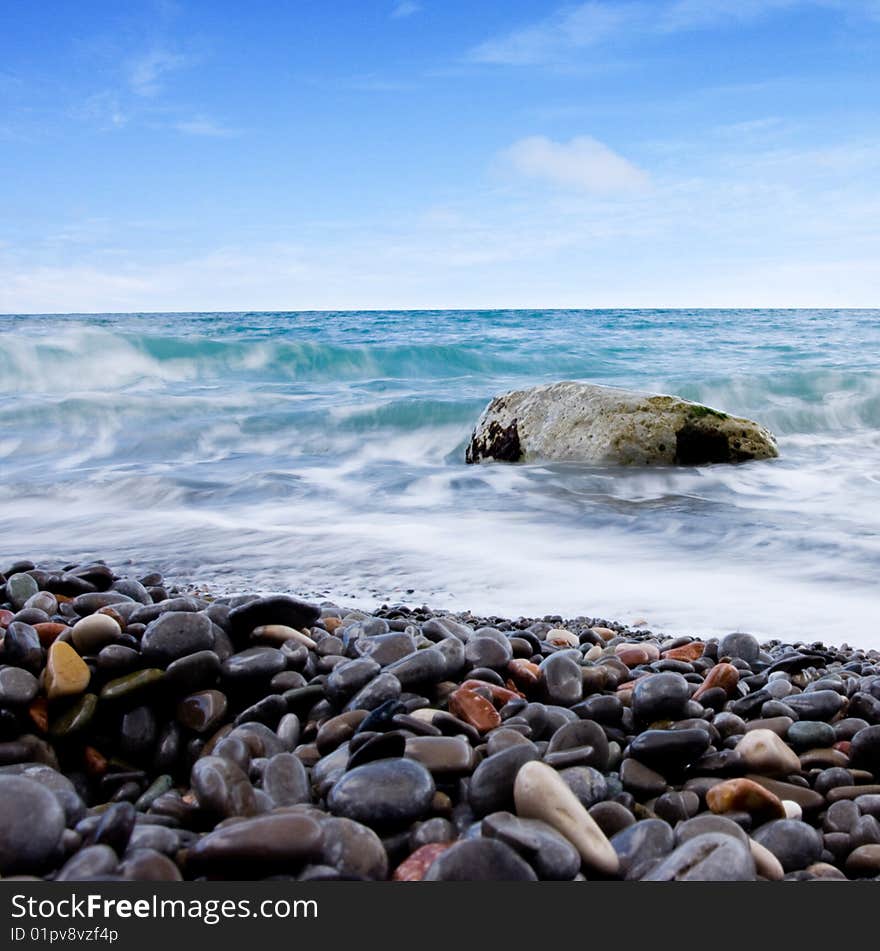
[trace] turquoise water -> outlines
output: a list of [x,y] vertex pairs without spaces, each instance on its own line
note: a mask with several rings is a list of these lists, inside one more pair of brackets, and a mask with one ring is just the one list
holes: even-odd
[[[0,316],[0,556],[63,559],[100,556],[227,588],[288,589],[372,605],[379,598],[516,614],[579,614],[646,621],[658,630],[710,633],[741,627],[761,634],[880,644],[880,311],[518,311],[504,312]],[[578,379],[680,395],[764,422],[779,437],[780,460],[727,467],[625,470],[571,465],[464,465],[464,446],[487,399],[506,389],[561,379]]]

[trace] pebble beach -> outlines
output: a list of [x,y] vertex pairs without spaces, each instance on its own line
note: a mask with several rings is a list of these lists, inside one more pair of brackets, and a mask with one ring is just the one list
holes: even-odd
[[371,612],[279,594],[212,596],[204,590],[166,584],[159,573],[124,578],[106,563],[45,565],[24,560],[3,567],[0,593],[0,877],[73,881],[245,879],[443,881],[456,880],[793,881],[875,879],[880,873],[880,651],[815,641],[782,642],[739,632],[704,639],[635,629],[595,616],[500,619],[387,603]]

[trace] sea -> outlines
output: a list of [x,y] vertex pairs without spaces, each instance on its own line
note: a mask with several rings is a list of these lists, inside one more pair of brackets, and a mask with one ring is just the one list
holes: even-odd
[[[514,310],[502,311],[0,315],[0,569],[21,557],[56,564],[101,558],[128,574],[160,569],[171,582],[190,583],[218,593],[280,590],[365,608],[391,602],[506,616],[589,616],[649,627],[656,632],[712,635],[740,629],[768,638],[880,646],[880,310]],[[624,468],[573,464],[464,464],[465,447],[479,414],[493,395],[557,380],[579,380],[683,397],[762,422],[778,436],[778,460],[700,467]]]

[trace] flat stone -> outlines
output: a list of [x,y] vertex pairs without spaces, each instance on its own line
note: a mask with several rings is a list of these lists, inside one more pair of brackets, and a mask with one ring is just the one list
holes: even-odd
[[754,881],[756,876],[755,864],[749,848],[732,836],[714,833],[703,833],[685,841],[650,871],[642,877],[641,881]]
[[87,688],[91,679],[91,672],[88,666],[70,644],[57,640],[49,647],[45,677],[45,688],[48,699],[53,700],[61,697],[82,694]]
[[86,693],[81,696],[56,717],[52,721],[50,725],[51,736],[64,737],[80,733],[90,724],[98,707],[98,697],[94,694]]
[[489,838],[481,838],[457,842],[441,852],[428,869],[424,876],[423,881],[536,881],[537,877],[531,866],[518,855],[516,851],[501,841]]
[[517,815],[523,818],[539,819],[551,825],[576,847],[585,866],[605,875],[616,875],[619,865],[617,855],[607,837],[564,781],[555,770],[543,763],[532,761],[522,766],[517,775],[514,785],[514,797]]
[[636,736],[629,746],[630,754],[644,764],[661,772],[665,770],[676,770],[699,759],[710,744],[710,736],[704,729],[663,730],[650,729]]
[[421,736],[405,739],[405,756],[421,763],[433,774],[446,776],[470,774],[474,768],[475,756],[473,749],[464,737],[428,736]]
[[384,672],[375,677],[354,696],[345,707],[346,711],[364,710],[374,711],[390,700],[396,700],[402,692],[402,687],[399,680],[392,674]]
[[22,706],[30,703],[37,695],[39,688],[39,682],[33,674],[23,668],[8,666],[0,667],[0,706]]
[[790,695],[785,698],[785,704],[795,710],[801,720],[828,721],[840,711],[846,702],[845,698],[835,691],[829,690],[814,690],[795,695]]
[[625,790],[633,794],[636,798],[644,800],[658,796],[665,792],[667,785],[665,778],[659,773],[649,768],[632,757],[627,757],[622,762],[620,768],[620,778]]
[[328,795],[327,804],[331,813],[360,822],[373,828],[398,828],[421,818],[429,811],[435,791],[434,781],[429,771],[419,763],[406,759],[391,759],[368,763],[346,772],[333,786]]
[[246,819],[222,826],[204,836],[188,851],[187,864],[195,873],[218,878],[264,878],[274,874],[289,874],[292,869],[322,858],[323,831],[319,822],[309,814],[285,811],[278,811]]
[[164,678],[165,674],[163,670],[155,668],[143,669],[112,680],[105,684],[100,693],[100,699],[110,701],[125,698],[129,699],[142,693],[150,693]]
[[65,813],[55,795],[41,784],[25,777],[0,774],[0,875],[5,876],[20,874],[40,874],[57,855],[65,825]]

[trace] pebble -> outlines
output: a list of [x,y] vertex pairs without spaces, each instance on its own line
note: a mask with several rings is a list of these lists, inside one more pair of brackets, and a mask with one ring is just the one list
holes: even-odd
[[801,767],[800,761],[792,749],[774,732],[764,729],[747,732],[735,747],[746,768],[750,771],[769,776],[786,775],[799,772]]
[[581,868],[581,857],[573,845],[555,829],[546,823],[536,819],[524,819],[504,810],[487,815],[481,823],[482,836],[499,840],[512,848],[531,865],[541,880],[563,881],[572,880]]
[[167,611],[149,623],[141,640],[141,652],[149,665],[163,667],[184,656],[211,649],[214,645],[213,627],[209,617],[199,612]]
[[434,860],[424,875],[423,881],[536,881],[537,877],[532,867],[504,842],[489,838],[460,841],[443,850]]
[[86,690],[91,679],[91,670],[70,644],[57,640],[49,647],[45,675],[45,688],[48,699],[53,700],[62,697],[81,694]]
[[65,813],[56,796],[41,784],[25,777],[0,774],[0,876],[20,874],[41,874],[57,854],[66,824]]
[[73,644],[78,652],[83,655],[90,655],[95,654],[107,645],[117,640],[122,632],[119,624],[115,619],[105,614],[91,614],[74,623],[70,636]]
[[281,625],[300,630],[311,627],[319,620],[321,612],[318,606],[287,595],[275,595],[257,598],[231,610],[228,617],[229,630],[234,639],[244,639],[256,629],[267,625]]
[[779,819],[763,825],[754,832],[752,837],[771,852],[779,861],[786,873],[804,868],[820,859],[823,849],[822,838],[819,832],[804,822],[788,819]]
[[516,745],[488,757],[481,762],[474,771],[469,783],[468,800],[475,815],[480,817],[493,812],[512,810],[514,803],[514,783],[521,768],[524,764],[538,759],[538,752],[534,745],[530,743],[525,745]]
[[729,812],[748,812],[758,823],[787,817],[787,812],[783,802],[770,791],[749,779],[740,778],[725,781],[708,790],[705,796],[706,805],[715,813],[722,814]]
[[680,718],[686,704],[690,698],[691,688],[688,682],[681,674],[665,672],[650,675],[639,679],[632,691],[631,700],[633,715],[642,722],[647,723],[666,718]]
[[675,836],[669,823],[662,820],[649,818],[635,823],[616,833],[610,841],[618,857],[620,874],[626,879],[637,879],[660,859],[672,852],[675,846]]
[[535,761],[531,761],[522,766],[515,779],[514,794],[516,812],[520,817],[539,819],[551,825],[575,846],[586,866],[604,875],[615,875],[620,867],[617,855],[608,839],[594,820],[557,772],[545,764]]
[[238,766],[229,760],[216,756],[207,756],[195,762],[191,775],[192,788],[200,807],[205,811],[221,818],[236,816],[252,816],[258,811],[257,801],[253,789],[247,776]]
[[39,689],[39,683],[36,677],[28,671],[18,667],[5,666],[0,668],[0,706],[9,706],[13,707],[26,705],[36,697]]
[[383,829],[399,828],[425,816],[430,809],[436,788],[430,772],[421,764],[408,759],[395,759],[372,762],[348,771],[337,780],[328,794],[327,802],[330,813],[360,822],[372,828]]

